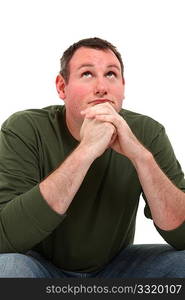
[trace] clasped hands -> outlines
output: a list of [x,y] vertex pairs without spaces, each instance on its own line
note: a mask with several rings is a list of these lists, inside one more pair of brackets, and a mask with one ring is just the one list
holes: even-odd
[[[81,132],[81,139],[84,135],[85,127],[91,122],[91,126],[109,125],[109,129],[110,133],[105,149],[110,147],[117,152],[123,155],[128,157],[130,160],[134,159],[137,154],[139,150],[141,150],[142,146],[132,132],[126,121],[117,113],[113,106],[108,103],[103,103],[91,107],[81,111],[81,115],[84,115],[84,121],[82,125]],[[97,136],[99,133],[99,128],[97,126]],[[97,138],[101,138],[100,134]],[[93,127],[90,128],[93,130]]]

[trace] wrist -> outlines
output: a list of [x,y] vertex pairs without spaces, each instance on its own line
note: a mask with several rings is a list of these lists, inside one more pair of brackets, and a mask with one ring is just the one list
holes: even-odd
[[88,164],[94,163],[93,162],[97,157],[97,156],[93,150],[89,145],[87,145],[81,141],[77,148],[76,148],[75,152],[78,153],[79,159],[84,161]]
[[144,166],[144,165],[149,163],[153,157],[152,153],[143,146],[141,145],[137,150],[135,154],[131,159],[132,162],[136,169],[138,169],[140,167]]

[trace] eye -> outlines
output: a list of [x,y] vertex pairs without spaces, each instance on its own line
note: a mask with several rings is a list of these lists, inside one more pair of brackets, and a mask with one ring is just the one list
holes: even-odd
[[93,74],[89,71],[85,71],[87,72],[83,72],[81,76],[86,78],[90,78],[92,75]]
[[109,71],[106,75],[107,77],[112,78],[116,77],[116,73],[112,71]]

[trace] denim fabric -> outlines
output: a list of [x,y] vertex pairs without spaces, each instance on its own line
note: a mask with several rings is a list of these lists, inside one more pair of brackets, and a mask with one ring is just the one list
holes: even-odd
[[0,254],[0,277],[3,278],[7,277],[10,278],[67,278],[93,277],[102,278],[185,278],[185,250],[178,251],[166,244],[151,244],[149,245],[131,245],[123,250],[106,265],[102,269],[101,271],[88,273],[80,272],[73,272],[60,269],[55,266],[35,252],[29,251],[26,255],[17,253]]

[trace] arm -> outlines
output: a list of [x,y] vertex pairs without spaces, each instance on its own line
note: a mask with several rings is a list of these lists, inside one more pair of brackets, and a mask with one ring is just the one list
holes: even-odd
[[[161,169],[150,151],[145,148],[136,138],[127,124],[124,119],[117,114],[110,105],[106,103],[101,106],[89,109],[84,112],[88,118],[95,118],[102,121],[111,122],[116,128],[117,135],[111,147],[116,151],[123,155],[127,156],[132,162],[135,167],[148,203],[154,223],[159,231],[163,235],[165,239],[169,240],[172,245],[175,234],[178,235],[181,230],[181,243],[180,247],[184,247],[184,243],[182,239],[184,235],[184,225],[183,225],[185,217],[185,193],[175,186],[172,182]],[[174,168],[175,171],[180,170],[173,166],[176,164],[176,160],[174,159],[174,155],[170,155],[173,157],[172,162],[168,163],[167,169]],[[166,231],[168,236],[167,239],[166,237]],[[166,171],[170,174],[171,171]],[[179,231],[177,233],[173,230]],[[170,146],[168,145],[170,150]]]
[[69,206],[80,186],[93,160],[89,154],[87,150],[83,145],[79,145],[67,159],[51,174],[39,184],[40,191],[42,195],[49,205],[53,210],[60,214],[64,214]]
[[[13,252],[25,252],[30,249],[50,235],[57,226],[62,222],[65,217],[64,213],[72,200],[73,196],[78,189],[88,169],[98,153],[94,151],[96,147],[93,147],[93,138],[90,144],[85,147],[87,135],[82,132],[84,142],[63,162],[59,168],[40,183],[41,179],[42,166],[40,165],[38,148],[42,148],[37,131],[26,114],[22,113],[9,118],[2,127],[0,135],[0,253]],[[106,146],[109,141],[115,128],[109,124],[104,126],[101,121],[102,132]],[[100,147],[98,146],[96,150],[101,149],[100,154],[105,151],[105,147],[102,143]],[[98,134],[95,133],[95,137],[102,133],[98,126]],[[46,198],[41,194],[40,187],[42,182],[41,189]],[[88,152],[87,147],[91,155],[87,156]],[[68,172],[70,167],[72,174]],[[61,174],[64,170],[65,175]],[[73,164],[76,166],[72,169]],[[66,186],[70,181],[70,185]],[[88,124],[93,123],[88,121]],[[54,200],[56,195],[56,202]],[[61,186],[64,187],[63,191]]]
[[[65,216],[59,215],[50,208],[40,193],[38,184],[40,180],[40,169],[38,159],[38,149],[37,144],[35,141],[35,133],[25,119],[24,114],[15,118],[15,120],[10,119],[7,123],[2,126],[0,137],[0,253],[13,252],[24,252],[31,248],[45,238],[61,223]],[[30,135],[26,135],[29,131]]]
[[93,161],[105,151],[110,142],[115,129],[114,130],[114,126],[108,123],[107,124],[94,120],[85,120],[82,127],[81,132],[81,142],[75,151],[62,163],[60,167],[56,170],[43,181],[39,184],[41,193],[50,206],[58,213],[62,214],[65,213],[70,204],[78,190],[87,172]]
[[147,150],[143,148],[136,158],[132,161],[136,169],[139,178],[150,208],[153,220],[157,226],[163,230],[172,230],[180,226],[184,222],[185,218],[185,193],[176,187],[163,172],[158,165],[154,159],[152,154]]

